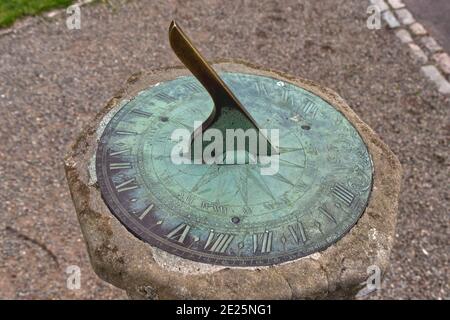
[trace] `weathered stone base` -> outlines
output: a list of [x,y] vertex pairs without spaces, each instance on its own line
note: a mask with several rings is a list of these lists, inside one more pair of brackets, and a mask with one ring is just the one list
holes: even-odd
[[102,200],[92,168],[92,162],[97,146],[98,132],[102,119],[124,99],[128,99],[149,86],[190,73],[185,68],[175,67],[132,76],[127,82],[126,88],[114,96],[78,138],[65,160],[66,173],[75,207],[94,270],[102,279],[125,290],[132,299],[294,299],[351,298],[365,286],[368,266],[377,265],[384,274],[388,265],[388,259],[393,244],[401,176],[401,167],[397,158],[372,130],[364,123],[337,94],[310,81],[272,71],[259,69],[244,63],[222,62],[214,65],[217,70],[250,73],[275,77],[295,84],[318,95],[341,111],[357,129],[368,147],[375,167],[373,189],[368,206],[358,223],[339,241],[325,250],[300,259],[275,266],[252,268],[213,266],[191,261],[166,253],[143,242],[132,235],[111,213]]

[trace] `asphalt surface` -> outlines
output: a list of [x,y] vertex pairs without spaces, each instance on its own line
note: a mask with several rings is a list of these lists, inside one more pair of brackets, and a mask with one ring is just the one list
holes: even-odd
[[421,22],[430,33],[442,46],[446,52],[450,52],[450,0],[403,0],[416,19]]
[[[404,169],[404,182],[400,200],[396,241],[391,258],[392,264],[381,289],[369,298],[420,298],[441,299],[450,298],[448,257],[449,237],[449,120],[450,100],[438,94],[433,84],[427,81],[409,56],[408,48],[400,43],[392,31],[385,28],[375,31],[366,28],[366,1],[349,0],[337,5],[335,0],[310,1],[286,0],[281,7],[275,0],[247,1],[221,1],[217,0],[189,1],[166,0],[162,1],[132,1],[114,8],[103,5],[82,7],[82,30],[67,30],[64,15],[52,20],[31,17],[30,26],[0,38],[0,298],[51,299],[125,298],[124,293],[101,281],[92,271],[64,176],[63,157],[83,127],[121,86],[131,74],[143,69],[151,69],[179,63],[167,44],[167,27],[175,17],[208,58],[237,58],[314,80],[339,92],[355,111],[374,129],[399,157]],[[81,289],[68,290],[66,268],[75,264],[81,268]]]

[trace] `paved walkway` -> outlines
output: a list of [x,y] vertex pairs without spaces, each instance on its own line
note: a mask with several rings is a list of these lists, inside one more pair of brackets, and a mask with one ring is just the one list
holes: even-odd
[[450,0],[403,0],[416,19],[418,19],[441,45],[442,45],[446,52],[450,53]]
[[[0,213],[0,298],[123,298],[124,294],[99,280],[92,271],[66,184],[62,163],[63,156],[82,128],[121,85],[130,74],[142,69],[149,69],[178,63],[168,46],[167,37],[168,23],[175,17],[208,57],[240,58],[317,81],[338,91],[364,120],[389,144],[404,165],[404,184],[401,196],[396,244],[392,256],[392,267],[381,291],[371,298],[449,298],[448,241],[449,237],[448,220],[449,197],[448,192],[449,161],[448,136],[449,100],[438,94],[433,84],[424,79],[408,55],[408,48],[400,43],[392,31],[387,29],[372,31],[366,28],[366,1],[349,0],[337,5],[335,0],[310,1],[286,0],[281,7],[275,0],[247,1],[208,0],[192,2],[178,0],[129,2],[112,10],[104,5],[82,7],[82,30],[67,30],[63,15],[50,21],[31,17],[31,25],[16,32],[0,37]],[[82,273],[81,290],[67,290],[65,269],[70,265],[79,265]]]

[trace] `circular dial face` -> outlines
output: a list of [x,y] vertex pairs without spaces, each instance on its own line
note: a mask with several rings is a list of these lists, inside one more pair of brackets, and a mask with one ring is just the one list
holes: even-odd
[[256,266],[277,264],[304,256],[323,249],[341,238],[357,221],[367,205],[372,185],[372,163],[367,148],[356,130],[342,114],[319,97],[293,84],[269,77],[237,73],[222,73],[221,77],[239,99],[261,128],[278,129],[280,153],[277,170],[272,174],[264,175],[260,169],[268,164],[252,163],[231,165],[209,164],[174,164],[171,157],[172,150],[179,141],[170,139],[175,129],[194,130],[194,121],[205,121],[214,107],[211,98],[194,77],[186,76],[158,84],[145,90],[129,101],[124,102],[105,127],[96,155],[96,172],[103,199],[113,213],[135,236],[161,249],[184,258],[205,263],[234,266]]

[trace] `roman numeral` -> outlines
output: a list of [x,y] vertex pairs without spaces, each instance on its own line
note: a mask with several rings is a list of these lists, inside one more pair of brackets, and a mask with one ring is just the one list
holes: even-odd
[[130,149],[123,149],[125,150],[114,151],[110,150],[110,156],[114,156],[130,152]]
[[320,211],[331,221],[336,224],[336,221],[332,214],[328,212],[325,208],[321,207],[319,207],[319,211]]
[[348,206],[350,206],[353,201],[355,197],[355,195],[342,185],[338,183],[332,188],[332,192],[334,196],[336,196],[339,200],[343,202]]
[[184,224],[181,224],[175,228],[165,236],[170,239],[175,240],[180,243],[184,243],[185,239],[189,232],[191,227],[189,225],[182,223]]
[[211,230],[209,234],[206,242],[203,249],[207,249],[212,252],[220,253],[224,253],[227,249],[232,241],[234,237],[234,235],[228,234],[221,234],[223,233],[216,234],[215,235],[214,230]]
[[256,89],[258,94],[261,95],[269,97],[269,95],[268,91],[266,87],[263,83],[257,82],[255,82]]
[[148,213],[153,209],[154,205],[152,204],[148,206],[142,213],[139,217],[140,220],[143,220]]
[[170,103],[176,100],[176,99],[165,93],[161,92],[157,94],[156,93],[155,97],[160,100],[166,103]]
[[147,118],[153,115],[152,114],[151,112],[148,112],[136,109],[137,110],[132,110],[132,113],[142,117],[146,117]]
[[291,95],[289,90],[284,90],[282,96],[282,98],[284,102],[285,103],[292,106],[294,101],[293,100],[293,96]]
[[203,88],[196,82],[188,82],[190,83],[185,83],[183,86],[188,90],[195,92],[202,92],[203,90]]
[[129,162],[123,162],[121,163],[110,163],[110,170],[130,169],[132,168],[132,164]]
[[318,110],[318,108],[316,104],[314,102],[307,100],[307,101],[303,107],[303,111],[305,114],[309,114],[310,116],[315,117],[316,114]]
[[271,251],[272,245],[273,232],[271,231],[265,231],[264,233],[260,234],[253,234],[253,252],[256,253],[260,246],[261,244],[261,253],[268,253]]
[[322,226],[320,222],[316,220],[315,219],[314,225],[321,234],[323,235]]
[[134,132],[128,131],[121,130],[114,132],[119,135],[136,135],[137,133],[138,132]]
[[135,177],[130,179],[115,186],[118,193],[122,192],[138,188],[138,186],[136,183]]
[[304,229],[304,228],[301,222],[298,222],[298,223],[291,225],[288,228],[290,233],[294,240],[294,241],[296,244],[305,243],[307,239],[306,236]]

